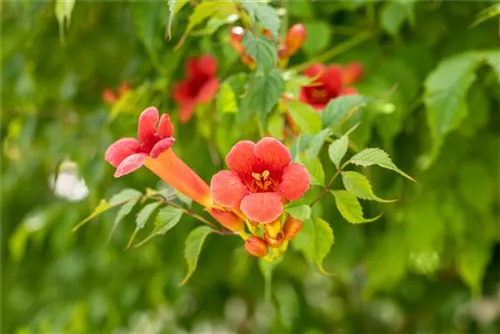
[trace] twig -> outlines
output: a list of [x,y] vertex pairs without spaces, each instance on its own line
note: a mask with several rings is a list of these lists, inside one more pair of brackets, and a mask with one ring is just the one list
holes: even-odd
[[315,204],[321,199],[323,195],[330,191],[329,187],[331,186],[333,182],[336,178],[341,172],[342,170],[340,169],[334,174],[330,180],[321,193],[316,196],[317,197],[313,199],[310,205],[311,207]]

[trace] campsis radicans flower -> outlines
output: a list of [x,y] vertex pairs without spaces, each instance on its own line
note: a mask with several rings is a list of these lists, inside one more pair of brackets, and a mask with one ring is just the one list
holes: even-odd
[[164,181],[185,195],[204,206],[210,207],[212,202],[208,185],[188,166],[179,158],[171,148],[175,141],[173,134],[174,128],[167,113],[160,116],[156,107],[149,107],[143,111],[139,117],[138,126],[138,135],[139,139],[133,138],[123,138],[118,140],[109,146],[105,154],[105,160],[117,168],[114,176],[117,178],[130,173],[144,165]]
[[361,77],[363,73],[363,67],[358,63],[351,63],[344,67],[334,64],[327,66],[318,63],[312,65],[302,73],[308,77],[315,78],[313,82],[305,86],[301,87],[300,98],[303,102],[307,103],[317,110],[322,110],[330,100],[343,95],[353,95],[357,94],[357,90],[349,85],[358,81]]
[[191,118],[197,104],[207,103],[213,99],[219,87],[219,81],[216,76],[217,68],[217,59],[209,55],[204,55],[199,57],[189,59],[186,64],[186,69],[187,75],[185,79],[175,84],[173,88],[173,98],[181,108],[180,113],[180,121],[184,123],[188,122]]
[[289,201],[298,199],[309,189],[310,183],[309,173],[303,165],[296,163],[291,163],[291,155],[287,148],[279,141],[270,137],[265,137],[256,144],[250,141],[241,141],[235,144],[226,157],[226,163],[230,170],[220,171],[212,177],[210,189],[214,202],[223,207],[231,209],[236,212],[240,212],[252,222],[268,224],[277,220],[283,212],[283,204]]
[[131,90],[131,87],[129,83],[125,82],[120,85],[120,86],[117,91],[115,91],[111,90],[113,89],[107,88],[103,91],[102,96],[103,101],[109,104],[112,104],[116,102],[124,95],[129,91]]
[[259,257],[263,257],[267,255],[268,253],[268,246],[265,240],[256,236],[250,236],[245,242],[245,248],[247,252],[254,256]]

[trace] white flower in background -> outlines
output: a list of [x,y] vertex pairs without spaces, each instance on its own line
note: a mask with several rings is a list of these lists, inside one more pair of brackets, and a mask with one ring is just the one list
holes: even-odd
[[52,190],[57,197],[73,201],[79,201],[87,197],[89,193],[89,190],[85,182],[78,174],[78,165],[71,161],[65,161],[60,165],[58,174],[51,174],[49,177],[49,184]]

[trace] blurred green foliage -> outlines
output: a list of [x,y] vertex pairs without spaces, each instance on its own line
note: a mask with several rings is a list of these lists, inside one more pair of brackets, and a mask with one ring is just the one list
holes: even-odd
[[[375,224],[348,225],[336,210],[333,196],[323,198],[313,211],[325,219],[306,225],[292,246],[300,252],[288,252],[272,273],[271,305],[264,301],[265,286],[271,284],[271,268],[263,268],[264,280],[255,261],[241,249],[241,241],[215,235],[208,236],[195,273],[184,287],[178,285],[187,271],[182,252],[187,233],[199,224],[185,217],[174,229],[141,247],[124,250],[135,227],[136,206],[121,222],[107,243],[117,212],[107,212],[75,234],[70,230],[103,199],[129,187],[141,190],[158,187],[157,178],[145,169],[119,180],[112,179],[112,168],[103,161],[104,150],[115,139],[135,133],[137,115],[151,104],[179,119],[171,95],[172,84],[184,76],[183,63],[189,57],[209,52],[219,59],[218,77],[224,81],[214,110],[200,108],[189,124],[176,126],[176,152],[207,181],[221,166],[221,159],[238,139],[259,139],[260,122],[250,122],[242,111],[264,101],[257,99],[248,105],[237,104],[234,96],[244,94],[247,69],[229,43],[231,3],[201,3],[211,10],[191,16],[191,4],[161,1],[137,2],[77,2],[73,8],[61,2],[21,1],[1,3],[2,42],[1,209],[1,329],[3,333],[179,333],[183,332],[304,333],[491,333],[500,331],[500,229],[499,225],[500,67],[498,4],[490,2],[406,1],[284,1],[271,4],[287,9],[281,24],[304,22],[309,33],[301,52],[290,60],[290,69],[317,60],[344,64],[355,59],[365,66],[365,77],[357,87],[362,94],[376,99],[354,115],[346,127],[362,122],[350,137],[356,147],[383,147],[396,163],[419,182],[415,185],[382,169],[369,168],[367,172],[378,197],[400,201],[390,204],[362,201],[366,218],[385,212]],[[333,228],[335,244],[322,265],[333,276],[323,276],[308,260],[309,235]],[[52,179],[73,173],[77,169],[89,189],[88,198],[72,201],[54,192]],[[125,80],[134,88],[110,107],[100,99],[104,88],[116,88]],[[178,10],[171,23],[171,40],[165,39],[171,9]],[[305,132],[316,132],[318,127],[306,122]],[[87,190],[80,184],[74,184],[83,194]],[[328,160],[328,151],[322,151],[322,160]],[[258,21],[267,13],[254,13]],[[293,90],[293,82],[286,81],[287,89]],[[358,38],[360,42],[350,46],[349,41]],[[138,235],[147,236],[147,226]]]

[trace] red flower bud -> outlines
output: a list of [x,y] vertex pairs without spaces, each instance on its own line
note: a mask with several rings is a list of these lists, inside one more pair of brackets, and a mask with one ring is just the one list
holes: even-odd
[[110,89],[105,89],[102,94],[102,98],[106,103],[111,104],[115,103],[116,102],[118,98],[116,94]]
[[245,29],[239,26],[232,28],[230,34],[230,41],[235,50],[239,53],[244,53],[244,48],[241,42],[242,42],[243,35],[245,34]]
[[281,233],[275,238],[270,237],[268,234],[265,234],[265,237],[264,237],[267,244],[272,248],[277,248],[280,246],[283,239],[283,235]]
[[307,36],[306,29],[303,24],[294,24],[289,30],[286,36],[285,44],[287,51],[288,56],[294,55],[300,48],[304,42]]
[[119,88],[119,96],[123,96],[126,93],[131,90],[131,87],[129,83],[125,82],[121,84]]
[[254,256],[259,257],[263,257],[267,255],[268,253],[268,248],[267,244],[264,240],[260,238],[255,236],[252,236],[246,240],[245,244],[245,248],[247,252]]
[[208,209],[209,213],[223,226],[232,231],[240,231],[244,229],[244,224],[242,219],[232,212],[216,209],[212,208]]
[[279,45],[278,48],[278,56],[280,60],[284,60],[288,58],[288,50],[286,46],[284,45]]
[[343,83],[346,85],[354,84],[360,80],[364,73],[364,69],[362,65],[361,64],[356,62],[352,62],[345,66],[342,70],[342,75]]
[[283,228],[284,235],[284,239],[287,240],[291,240],[295,238],[295,237],[303,227],[303,222],[294,218],[290,216],[286,221]]

